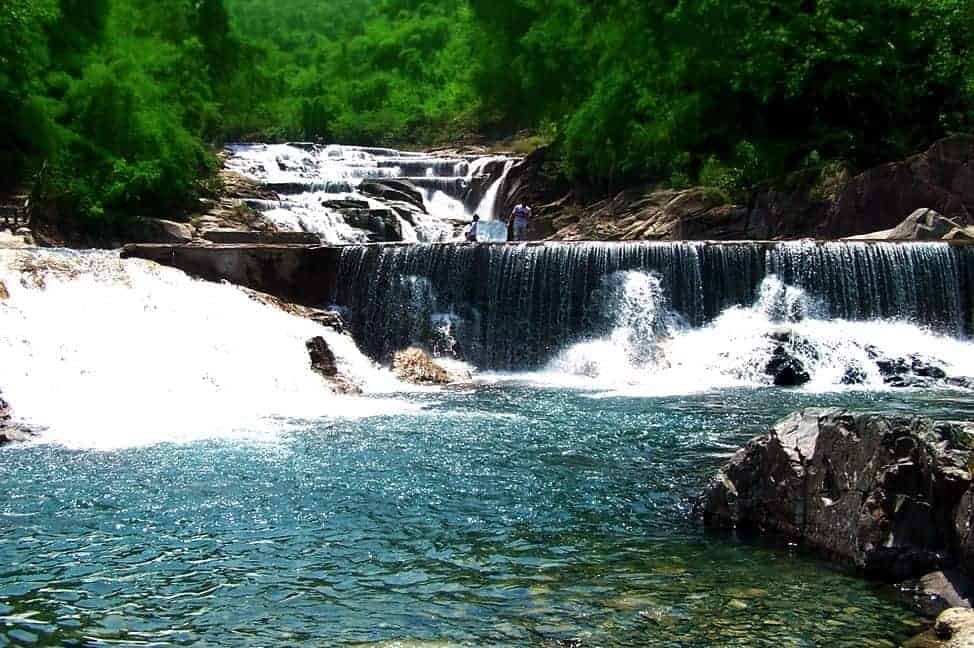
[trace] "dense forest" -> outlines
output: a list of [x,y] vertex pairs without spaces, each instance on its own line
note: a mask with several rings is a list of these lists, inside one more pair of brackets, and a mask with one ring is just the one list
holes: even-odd
[[0,176],[4,185],[27,184],[62,211],[102,221],[174,210],[204,189],[216,166],[214,152],[221,142],[237,139],[304,139],[367,144],[432,144],[480,134],[497,136],[527,129],[553,144],[567,176],[585,178],[590,185],[648,180],[677,185],[700,183],[734,189],[753,186],[796,170],[838,164],[857,169],[907,154],[950,132],[974,130],[974,11],[967,0],[73,0],[7,0],[0,5]]

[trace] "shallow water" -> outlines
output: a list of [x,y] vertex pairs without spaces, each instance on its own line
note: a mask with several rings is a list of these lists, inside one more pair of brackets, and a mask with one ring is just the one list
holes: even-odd
[[954,418],[974,416],[974,403],[955,394],[861,393],[822,395],[772,390],[725,391],[680,398],[622,398],[503,381],[466,390],[411,394],[421,411],[345,421],[289,422],[278,440],[258,442],[228,438],[104,451],[41,444],[0,450],[0,555],[0,645],[347,645],[392,642],[385,645],[542,645],[576,638],[585,645],[720,646],[891,646],[918,632],[920,620],[893,592],[802,554],[798,549],[707,535],[690,515],[694,498],[727,455],[789,410],[819,404],[912,409]]

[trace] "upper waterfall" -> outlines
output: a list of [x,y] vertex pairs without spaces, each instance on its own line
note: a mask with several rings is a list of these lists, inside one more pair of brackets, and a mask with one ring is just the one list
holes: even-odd
[[436,242],[456,240],[475,212],[483,218],[492,218],[498,189],[515,161],[512,157],[456,153],[426,153],[367,147],[293,143],[289,144],[235,144],[228,147],[227,169],[264,184],[279,195],[279,200],[253,200],[248,203],[282,230],[311,232],[319,235],[325,243],[339,244],[383,241]]

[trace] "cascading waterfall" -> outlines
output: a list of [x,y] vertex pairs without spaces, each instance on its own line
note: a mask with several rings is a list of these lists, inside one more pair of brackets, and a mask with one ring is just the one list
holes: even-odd
[[[376,412],[376,403],[334,394],[322,378],[311,372],[305,340],[323,335],[335,353],[341,371],[368,392],[399,391],[403,386],[361,354],[349,337],[258,302],[234,286],[195,281],[180,272],[138,260],[121,261],[115,252],[79,252],[0,251],[0,279],[11,295],[0,302],[0,389],[20,419],[47,430],[42,437],[71,446],[108,448],[233,435],[278,437],[283,420],[369,414]],[[380,407],[394,411],[401,405],[390,401]]]
[[[679,366],[700,380],[700,371],[713,371],[736,382],[767,382],[761,374],[774,347],[767,337],[780,325],[806,329],[822,353],[805,359],[836,385],[851,362],[864,360],[875,336],[891,354],[922,351],[956,365],[961,375],[974,375],[969,343],[960,339],[968,334],[974,259],[969,248],[939,243],[682,243],[550,244],[519,246],[465,246],[349,247],[343,250],[335,296],[361,346],[370,356],[383,360],[408,344],[421,343],[436,350],[434,321],[450,312],[454,354],[484,369],[527,370],[556,365],[574,374],[602,374],[623,362],[635,372]],[[416,300],[403,285],[423,282],[423,300]],[[616,354],[587,353],[579,344],[598,350],[615,349]],[[699,347],[684,346],[694,339]]]
[[491,185],[487,191],[483,200],[475,213],[485,220],[493,220],[498,216],[497,211],[497,199],[500,191],[507,179],[514,165],[514,160],[505,161],[503,170],[500,176]]
[[[474,213],[493,214],[497,193],[515,161],[507,157],[416,153],[377,148],[309,144],[253,145],[229,145],[227,168],[261,183],[281,195],[281,201],[251,201],[250,205],[284,230],[316,233],[328,244],[357,244],[387,240],[437,242],[455,239],[460,226],[469,221]],[[421,196],[422,206],[360,191],[362,183],[376,180],[399,181]],[[489,181],[492,185],[479,203],[467,205],[473,183]],[[389,239],[386,223],[392,220],[397,238]],[[503,176],[493,177],[497,166],[491,163],[503,163]]]

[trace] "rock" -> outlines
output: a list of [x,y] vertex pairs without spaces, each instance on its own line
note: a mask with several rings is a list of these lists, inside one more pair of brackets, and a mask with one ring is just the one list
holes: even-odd
[[8,402],[0,394],[0,446],[26,441],[35,436],[35,431],[27,427],[15,423],[13,417],[11,408]]
[[871,575],[894,582],[915,578],[939,569],[956,568],[969,575],[974,566],[974,495],[971,472],[974,425],[900,416],[811,409],[783,418],[770,433],[750,441],[715,477],[701,500],[704,521],[710,527],[747,527],[788,536],[832,556],[852,562]]
[[865,369],[861,366],[856,364],[847,367],[844,372],[840,382],[844,385],[859,385],[867,383],[868,376]]
[[192,241],[194,237],[194,230],[192,226],[188,224],[160,219],[146,219],[147,238],[147,242],[166,244],[177,244],[188,243]]
[[547,206],[536,219],[542,235],[559,240],[724,240],[777,239],[807,237],[834,239],[846,237],[927,239],[950,237],[955,240],[974,236],[974,163],[974,136],[958,135],[934,143],[928,150],[905,160],[876,167],[855,176],[841,169],[824,176],[820,170],[793,174],[789,183],[802,189],[763,189],[747,197],[746,204],[732,204],[729,198],[712,189],[699,187],[684,190],[662,189],[656,186],[633,187],[611,192],[610,197],[586,202],[586,195],[600,193],[575,186],[569,199],[546,205],[569,192],[548,193],[556,184],[539,171],[550,153],[529,158],[512,170],[502,194],[506,211],[518,202]]
[[974,601],[974,590],[970,581],[960,571],[948,569],[929,573],[916,580],[906,582],[900,587],[913,594],[915,602],[923,614],[933,617],[948,609],[961,607],[971,608]]
[[10,294],[7,288],[4,283],[0,280],[0,301],[6,300],[10,298]]
[[765,373],[773,377],[775,385],[781,387],[796,387],[804,385],[810,381],[811,377],[801,360],[788,352],[784,346],[778,346],[774,351],[771,359],[765,367]]
[[292,303],[266,293],[243,287],[237,288],[244,292],[253,300],[281,310],[295,316],[310,320],[329,328],[339,333],[344,333],[346,329],[341,316],[336,312]]
[[953,608],[945,611],[940,614],[933,629],[905,643],[903,648],[974,648],[974,611],[967,608]]
[[322,201],[321,205],[327,208],[336,210],[353,209],[370,209],[369,201],[352,199],[332,199]]
[[962,226],[956,222],[944,217],[933,209],[922,208],[915,211],[894,228],[857,236],[850,237],[851,240],[916,240],[927,241],[943,239],[953,232],[963,232]]
[[319,336],[306,341],[306,346],[310,357],[312,370],[322,376],[341,394],[362,394],[361,388],[339,372],[337,360],[324,338]]
[[499,188],[496,205],[496,216],[506,221],[516,204],[524,204],[532,207],[534,213],[528,229],[528,239],[546,238],[556,232],[552,224],[552,217],[566,208],[565,203],[560,201],[575,189],[585,194],[585,190],[579,183],[571,184],[561,171],[561,166],[552,149],[548,147],[540,147],[511,168],[503,185]]
[[30,247],[34,247],[36,244],[32,232],[29,228],[25,227],[20,227],[14,232],[16,236],[20,237],[24,242],[26,246]]
[[945,236],[943,238],[948,241],[970,241],[974,240],[974,227],[968,226],[966,227],[959,227],[952,230]]
[[867,347],[867,352],[875,362],[885,383],[893,387],[904,388],[928,388],[939,382],[947,382],[947,373],[933,360],[917,354],[910,355],[905,358],[889,358],[881,356],[873,347]]
[[389,201],[396,201],[411,204],[425,214],[427,210],[422,192],[413,184],[409,181],[397,179],[375,179],[364,182],[358,186],[358,191],[363,194],[374,196]]
[[392,369],[394,374],[402,380],[409,383],[421,385],[444,385],[457,382],[458,378],[434,361],[425,351],[414,347],[395,354]]

